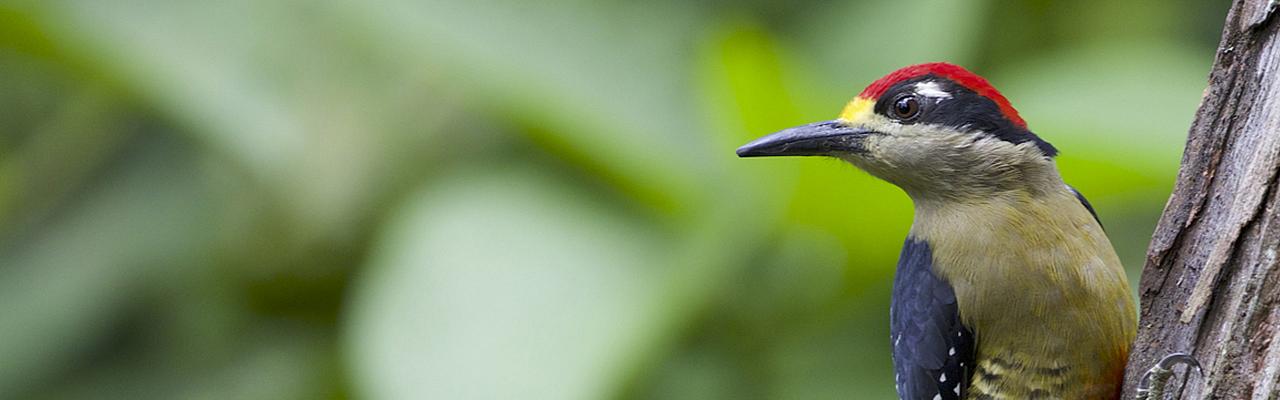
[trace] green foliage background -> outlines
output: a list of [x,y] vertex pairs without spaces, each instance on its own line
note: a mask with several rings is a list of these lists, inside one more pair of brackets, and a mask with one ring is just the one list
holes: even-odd
[[912,212],[902,192],[837,161],[818,159],[736,159],[735,146],[781,128],[831,118],[864,84],[904,64],[942,60],[957,62],[985,75],[1013,101],[1034,130],[1060,148],[1063,176],[1093,200],[1135,282],[1149,234],[1171,188],[1187,127],[1204,85],[1228,1],[951,1],[835,2],[410,0],[322,1],[11,0],[0,3],[0,398],[73,399],[751,399],[893,399],[886,321],[891,272]]

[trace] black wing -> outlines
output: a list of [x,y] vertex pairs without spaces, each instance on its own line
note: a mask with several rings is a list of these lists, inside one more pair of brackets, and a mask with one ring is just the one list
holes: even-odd
[[1086,208],[1099,224],[1101,226],[1102,224],[1095,210],[1089,201],[1077,190],[1073,186],[1067,185],[1068,188],[1082,204]]
[[891,313],[891,337],[898,395],[904,400],[963,399],[970,379],[974,356],[974,342],[972,332],[962,325],[953,288],[933,272],[931,248],[926,242],[909,237],[903,247],[895,276]]

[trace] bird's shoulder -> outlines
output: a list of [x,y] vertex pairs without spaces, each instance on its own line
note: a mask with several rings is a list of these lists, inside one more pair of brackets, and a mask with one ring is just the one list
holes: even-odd
[[1081,204],[1090,214],[1094,219],[1097,222],[1101,225],[1101,222],[1096,211],[1092,205],[1082,193],[1072,186],[1066,185],[1067,189],[1074,195]]

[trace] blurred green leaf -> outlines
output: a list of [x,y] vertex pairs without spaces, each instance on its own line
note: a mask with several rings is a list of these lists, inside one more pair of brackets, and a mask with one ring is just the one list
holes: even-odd
[[[0,223],[1,233],[12,234],[40,223],[69,199],[77,189],[93,178],[113,156],[117,156],[122,146],[128,139],[137,135],[139,118],[124,111],[125,107],[115,104],[119,99],[96,88],[91,88],[66,96],[43,124],[30,130],[30,137],[19,141],[22,145],[0,156]],[[22,70],[2,68],[0,72]]]
[[161,353],[121,360],[93,371],[82,380],[55,388],[46,399],[133,400],[143,399],[242,400],[308,400],[340,397],[332,391],[332,380],[338,371],[326,371],[324,366],[332,365],[334,356],[329,342],[307,331],[285,326],[261,325],[251,332],[244,332],[243,345],[226,355],[227,361],[213,366],[192,367],[181,363],[176,366]]
[[605,397],[627,372],[629,353],[651,335],[658,316],[664,274],[670,274],[669,255],[657,233],[613,214],[582,194],[540,174],[523,171],[458,177],[411,198],[382,237],[371,266],[357,288],[351,308],[349,338],[359,394],[380,399],[461,398],[589,399]]
[[330,4],[299,1],[262,2],[243,0],[202,3],[155,1],[94,2],[53,0],[26,5],[53,41],[78,59],[85,59],[153,106],[191,130],[199,140],[242,167],[280,202],[303,236],[343,237],[347,226],[368,216],[362,213],[393,183],[405,150],[418,149],[413,160],[438,154],[421,148],[422,129],[450,107],[430,107],[405,113],[405,101],[419,101],[419,92],[430,88],[415,64],[375,57],[370,52],[370,45],[334,21]]
[[347,3],[352,20],[363,26],[388,54],[409,55],[448,76],[453,83],[484,96],[496,108],[489,111],[525,122],[537,143],[612,183],[655,209],[687,216],[710,197],[703,182],[732,156],[731,149],[713,146],[695,112],[689,72],[694,41],[704,23],[700,9],[690,2],[608,3],[581,1],[531,3],[516,1],[383,0],[375,3]]
[[139,154],[98,190],[87,193],[81,205],[18,243],[10,243],[0,259],[0,324],[0,360],[0,398],[11,398],[30,389],[31,377],[47,376],[73,368],[75,361],[113,327],[113,319],[138,298],[134,297],[155,275],[158,266],[177,262],[181,257],[199,254],[199,244],[211,238],[185,229],[191,226],[211,226],[210,194],[201,183],[199,173],[188,161],[172,159],[166,152],[153,148]]

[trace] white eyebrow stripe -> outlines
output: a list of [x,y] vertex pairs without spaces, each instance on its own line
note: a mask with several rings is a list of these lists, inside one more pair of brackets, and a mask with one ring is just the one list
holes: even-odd
[[951,94],[941,89],[936,82],[931,82],[927,81],[918,83],[915,85],[916,93],[927,97],[943,99],[948,99],[952,97]]

